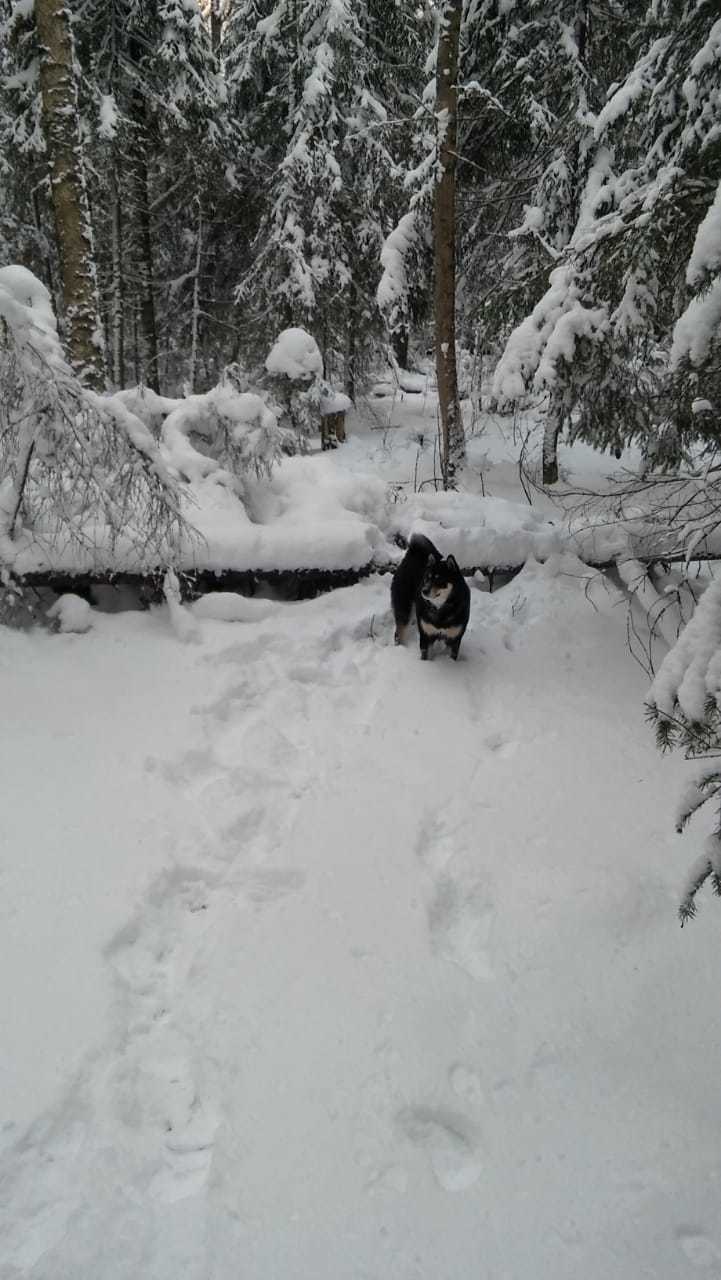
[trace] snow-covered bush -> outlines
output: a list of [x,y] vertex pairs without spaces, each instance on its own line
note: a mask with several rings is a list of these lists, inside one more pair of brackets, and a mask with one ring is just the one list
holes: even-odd
[[26,542],[75,548],[91,566],[104,559],[104,552],[120,547],[138,568],[170,560],[182,525],[176,485],[164,464],[150,430],[120,401],[94,393],[80,384],[64,358],[48,291],[32,273],[19,265],[0,268],[0,562],[12,565],[19,548]]
[[323,372],[322,356],[314,337],[301,328],[291,327],[280,333],[265,361],[267,379],[273,398],[279,409],[281,423],[293,432],[295,444],[292,451],[304,451],[307,446],[307,440],[314,430],[319,396],[318,388]]
[[48,603],[54,598],[48,589],[29,586],[11,575],[8,570],[0,567],[0,625],[17,630],[27,630],[39,627],[52,628],[53,622],[47,615]]
[[321,353],[315,340],[308,332],[301,328],[291,327],[281,332],[264,363],[267,371],[270,375],[283,376],[293,383],[298,382],[309,385],[323,376],[323,365]]
[[301,451],[305,448],[308,436],[318,429],[319,418],[329,414],[346,411],[352,406],[349,397],[334,390],[324,378],[322,356],[315,339],[303,328],[291,327],[281,332],[274,344],[265,362],[265,367],[273,394],[281,412],[281,422],[294,432],[298,447]]
[[233,377],[225,378],[208,392],[175,401],[161,428],[161,446],[163,455],[174,472],[181,478],[193,482],[210,475],[236,489],[241,475],[251,472],[258,477],[269,474],[280,457],[292,449],[293,436],[289,429],[280,424],[276,413],[263,396],[253,392],[237,390]]

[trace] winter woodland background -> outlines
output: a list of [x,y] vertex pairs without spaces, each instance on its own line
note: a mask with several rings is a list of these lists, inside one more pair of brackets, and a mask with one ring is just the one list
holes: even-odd
[[[543,1277],[719,1274],[721,1247],[709,1225],[718,1119],[706,1105],[717,1049],[701,1016],[686,1026],[688,983],[713,994],[716,957],[700,920],[687,950],[669,952],[668,921],[693,917],[703,885],[721,892],[721,454],[721,15],[704,0],[0,0],[0,606],[11,737],[5,776],[16,780],[17,815],[6,819],[11,881],[23,901],[10,963],[28,966],[29,1033],[8,1015],[18,1057],[6,1084],[14,1105],[0,1150],[6,1176],[0,1207],[9,1234],[0,1277],[219,1277],[246,1246],[253,1276]],[[389,645],[388,576],[415,528],[455,555],[475,589],[465,666],[420,678]],[[72,925],[23,878],[45,834],[23,824],[38,767],[61,830],[74,830],[86,773],[98,787],[76,839],[57,844],[82,888],[61,898]],[[116,914],[87,884],[117,796],[92,761],[104,749],[146,823],[112,834],[104,868],[118,894]],[[698,851],[678,894],[658,868],[670,786],[679,832],[700,808]],[[36,1044],[53,999],[69,1011],[80,971],[87,975],[88,1012],[49,1037],[71,1065],[42,1074]],[[347,1148],[386,1217],[382,1241],[334,1165]],[[328,964],[340,980],[303,1027],[286,995],[299,971],[324,992]],[[112,704],[107,743],[70,729],[80,704]],[[230,1065],[243,1055],[261,1123],[249,1128]],[[304,1153],[318,1136],[322,1152],[311,1204],[297,1190]],[[491,1009],[496,1038],[483,1067],[474,988]],[[264,968],[239,972],[237,910]],[[419,1024],[385,1007],[396,967]],[[234,991],[256,992],[237,1027],[224,983],[228,966]],[[65,778],[54,744],[69,731],[79,759]],[[22,947],[32,925],[50,940],[35,968]],[[532,1173],[524,1115],[549,1144]],[[87,900],[98,923],[84,952],[76,903]],[[636,986],[647,966],[663,969],[664,999]],[[607,967],[612,999],[587,1005],[594,975]],[[643,709],[674,766],[664,785]],[[414,1180],[411,1151],[426,1160],[438,1198]],[[336,954],[324,931],[340,920],[355,941]],[[625,1116],[639,1150],[627,1149],[608,1116]],[[425,942],[400,905],[424,903]],[[272,1088],[295,1055],[301,1065],[286,1094]],[[335,1030],[352,1007],[349,1059]],[[456,1220],[444,1205],[448,1191],[469,1195]],[[334,1247],[326,1251],[316,1205],[325,1204]],[[589,1070],[606,1082],[601,1101],[585,1092]],[[632,1052],[615,1042],[615,998]],[[347,881],[336,877],[337,849],[348,847]],[[580,993],[567,972],[571,955],[587,984]],[[670,1245],[668,1205],[683,1199]],[[101,616],[122,602],[147,614]],[[54,996],[41,992],[60,952]],[[481,1171],[497,1160],[496,1195]],[[356,988],[358,959],[375,975]],[[104,1238],[118,1247],[99,1271]],[[520,1169],[527,1198],[512,1206]],[[639,1061],[651,1092],[635,1091]],[[516,1227],[538,1201],[527,1236]],[[433,1060],[444,1086],[423,1077]]]
[[[84,0],[71,6],[3,0],[0,81],[0,253],[2,429],[2,552],[6,575],[49,566],[69,570],[358,568],[358,549],[332,547],[263,544],[237,560],[238,523],[252,511],[243,477],[268,475],[285,454],[304,450],[319,415],[356,405],[384,366],[397,387],[414,389],[405,372],[435,348],[440,422],[438,477],[450,489],[465,461],[464,426],[484,409],[516,410],[535,394],[543,423],[542,463],[529,482],[556,483],[558,437],[615,453],[636,445],[643,463],[607,486],[607,498],[565,490],[565,507],[583,524],[622,523],[628,560],[665,563],[716,554],[719,504],[717,456],[721,298],[720,89],[721,26],[711,2],[553,3],[271,0]],[[661,740],[705,752],[715,731],[712,680],[705,709],[676,698],[682,674],[664,696]],[[226,501],[225,537],[210,543],[205,509]],[[464,567],[499,567],[485,552]],[[656,599],[640,567],[642,595]],[[188,487],[197,518],[189,529]],[[193,542],[199,524],[206,555]]]

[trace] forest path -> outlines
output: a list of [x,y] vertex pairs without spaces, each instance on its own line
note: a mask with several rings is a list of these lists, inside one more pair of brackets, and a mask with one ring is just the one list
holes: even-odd
[[266,621],[232,628],[207,623],[197,652],[193,741],[170,758],[147,762],[172,817],[164,842],[173,854],[104,951],[115,992],[113,1036],[86,1065],[71,1093],[4,1160],[0,1276],[82,1280],[231,1280],[349,1280],[362,1277],[537,1280],[678,1277],[716,1258],[708,1177],[716,1157],[711,1116],[720,1052],[710,1038],[707,1091],[685,1095],[684,982],[714,991],[712,972],[695,972],[674,926],[674,869],[657,757],[640,712],[644,680],[625,654],[623,613],[599,581],[587,597],[578,564],[528,568],[494,597],[474,591],[472,621],[456,665],[442,652],[421,664],[416,646],[393,648],[386,579],[373,580],[303,605],[279,605]]

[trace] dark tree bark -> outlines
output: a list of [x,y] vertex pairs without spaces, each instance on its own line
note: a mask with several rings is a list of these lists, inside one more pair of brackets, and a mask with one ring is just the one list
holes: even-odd
[[438,134],[437,155],[437,174],[434,192],[435,339],[436,347],[436,363],[441,429],[442,461],[444,488],[452,487],[457,472],[465,460],[465,443],[457,380],[455,337],[456,173],[457,132],[457,88],[462,0],[443,0],[440,11],[436,82],[436,110]]
[[192,394],[196,390],[200,312],[200,291],[204,228],[201,199],[197,197],[197,223],[196,256],[193,283],[193,303],[191,323],[191,349],[188,378],[189,389]]
[[357,372],[356,365],[357,358],[356,335],[356,329],[352,317],[347,324],[346,335],[346,346],[344,364],[344,386],[345,392],[354,403],[356,394],[356,376]]
[[409,339],[409,332],[408,327],[404,326],[395,329],[391,334],[391,344],[397,362],[400,368],[404,369],[408,369]]
[[[156,393],[160,393],[158,347],[153,275],[153,259],[147,159],[148,151],[148,136],[145,99],[141,89],[137,88],[133,93],[131,108],[133,124],[132,152],[129,167],[134,208],[133,246],[138,286],[138,341],[142,381]],[[131,41],[131,58],[139,60],[141,55],[138,40]]]
[[211,46],[214,54],[219,53],[222,38],[223,18],[221,10],[221,0],[211,0],[210,9]]
[[563,423],[563,406],[552,398],[547,410],[545,422],[542,452],[542,483],[548,485],[557,483],[559,476],[557,450],[557,444]]
[[111,292],[110,315],[110,341],[112,372],[112,378],[116,388],[122,389],[125,383],[124,285],[123,280],[123,228],[122,207],[117,162],[114,155],[110,168],[111,228]]
[[105,364],[91,228],[80,133],[75,56],[70,16],[65,0],[35,0],[35,16],[40,54],[40,79],[43,124],[47,147],[51,181],[51,195],[61,267],[61,283],[67,339],[71,364],[78,374],[91,385],[101,388],[105,382]]
[[45,273],[45,283],[57,306],[59,300],[56,294],[56,284],[51,257],[48,249],[46,236],[43,228],[39,192],[37,186],[32,193],[32,203],[34,220],[39,250],[42,254]]
[[[559,474],[557,446],[564,422],[564,408],[552,398],[548,407],[544,433],[542,459],[542,484],[550,485],[558,482]],[[586,172],[579,143],[575,142],[571,150],[570,169],[573,178],[571,207],[573,222],[576,222],[580,211],[581,195],[586,176]],[[580,5],[573,23],[574,36],[578,51],[579,61],[583,64],[586,59],[589,35],[589,17],[587,0]]]

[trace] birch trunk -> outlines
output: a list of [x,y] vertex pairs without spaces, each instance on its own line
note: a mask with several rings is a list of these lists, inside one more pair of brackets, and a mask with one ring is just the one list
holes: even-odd
[[457,471],[465,462],[465,443],[457,380],[455,336],[456,172],[457,128],[457,88],[462,0],[444,0],[440,11],[436,82],[436,112],[438,133],[436,182],[434,192],[435,341],[438,391],[441,428],[442,468],[445,489],[453,485]]
[[35,16],[40,54],[40,80],[43,126],[47,148],[51,182],[51,195],[61,267],[61,283],[68,348],[72,367],[89,384],[99,389],[105,383],[105,366],[95,264],[79,122],[77,74],[69,9],[64,0],[35,0]]

